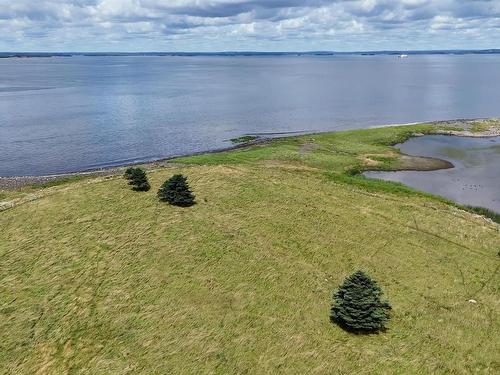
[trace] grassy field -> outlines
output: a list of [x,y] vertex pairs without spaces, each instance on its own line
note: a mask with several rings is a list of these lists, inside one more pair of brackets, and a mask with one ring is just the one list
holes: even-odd
[[[401,161],[397,151],[388,146],[413,134],[437,131],[435,126],[423,125],[295,137],[236,151],[179,159],[185,166],[150,171],[151,192],[133,193],[121,177],[83,179],[53,186],[0,192],[11,208],[0,212],[0,373],[25,374],[190,374],[283,373],[310,374],[443,374],[498,373],[500,369],[499,266],[500,235],[498,225],[437,198],[391,183],[367,180],[355,174],[364,168],[399,168]],[[378,280],[394,308],[387,332],[375,335],[352,335],[331,324],[328,317],[332,292],[345,276],[360,268]],[[176,208],[157,201],[155,193],[161,183],[176,172],[187,175],[199,203],[192,208]]]

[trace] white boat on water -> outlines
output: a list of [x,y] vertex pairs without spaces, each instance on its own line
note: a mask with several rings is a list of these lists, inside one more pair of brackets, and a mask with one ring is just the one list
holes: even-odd
[[397,57],[399,58],[406,58],[410,57],[406,54],[402,54]]

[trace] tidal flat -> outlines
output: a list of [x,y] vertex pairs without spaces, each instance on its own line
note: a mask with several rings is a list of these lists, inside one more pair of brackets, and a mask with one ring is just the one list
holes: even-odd
[[500,214],[500,137],[468,137],[441,135],[428,135],[410,139],[404,143],[396,146],[403,154],[443,159],[451,163],[454,167],[431,171],[374,171],[364,173],[368,177],[400,182],[411,187],[447,198],[465,205],[484,207],[494,211]]

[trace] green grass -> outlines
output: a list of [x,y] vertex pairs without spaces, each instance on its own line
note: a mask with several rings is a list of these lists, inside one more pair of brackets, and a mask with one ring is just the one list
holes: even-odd
[[373,129],[366,129],[340,132],[309,135],[271,140],[265,144],[214,154],[205,154],[179,158],[175,160],[180,163],[212,165],[225,164],[247,164],[271,160],[292,163],[298,163],[336,173],[342,173],[352,171],[358,173],[370,169],[391,170],[400,167],[399,152],[390,146],[407,141],[414,133],[427,134],[435,132],[441,128],[431,124],[421,124],[423,125],[389,127]]
[[484,119],[482,120],[476,120],[470,121],[470,130],[474,133],[482,132],[486,131],[492,127],[497,127],[500,120],[498,119]]
[[[214,154],[207,154],[185,157],[176,159],[178,163],[193,164],[246,164],[266,160],[277,160],[289,162],[302,162],[309,166],[340,171],[344,169],[360,165],[359,156],[366,154],[374,154],[391,160],[395,158],[384,154],[395,151],[388,146],[403,142],[416,132],[431,132],[435,129],[431,124],[411,127],[389,127],[385,128],[310,135],[272,140],[268,143],[247,148]],[[301,152],[301,148],[308,143],[312,143],[317,147],[312,151]]]
[[241,143],[245,143],[253,141],[257,139],[257,136],[247,135],[236,138],[230,139],[231,142],[237,144]]
[[[149,173],[152,190],[146,193],[134,193],[121,177],[88,179],[40,190],[40,197],[0,213],[0,333],[0,373],[31,374],[87,373],[104,374],[225,373],[413,374],[432,373],[441,374],[498,373],[500,341],[499,299],[500,227],[442,200],[400,185],[346,174],[354,168],[365,168],[367,155],[386,155],[377,167],[386,168],[399,156],[388,146],[406,139],[413,132],[433,132],[428,125],[408,128],[388,128],[290,138],[231,152],[182,158],[185,167],[168,168]],[[394,308],[387,332],[376,335],[352,335],[330,323],[328,314],[333,290],[350,272],[363,268],[379,282]],[[185,210],[158,202],[155,192],[162,182],[176,172],[186,175],[199,203]]]
[[73,175],[75,176],[70,176],[63,178],[46,182],[42,184],[29,186],[33,189],[37,190],[41,188],[47,188],[57,186],[64,185],[71,182],[76,182],[84,179],[89,177],[87,177],[82,175]]

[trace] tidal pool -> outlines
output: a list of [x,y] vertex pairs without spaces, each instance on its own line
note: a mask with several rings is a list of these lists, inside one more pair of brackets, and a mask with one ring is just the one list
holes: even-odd
[[384,172],[367,172],[363,175],[368,177],[400,182],[413,188],[448,198],[462,204],[484,207],[500,213],[500,137],[478,138],[436,135],[413,138],[402,144],[396,145],[404,154],[440,158],[451,162],[455,168],[433,171],[406,171]]

